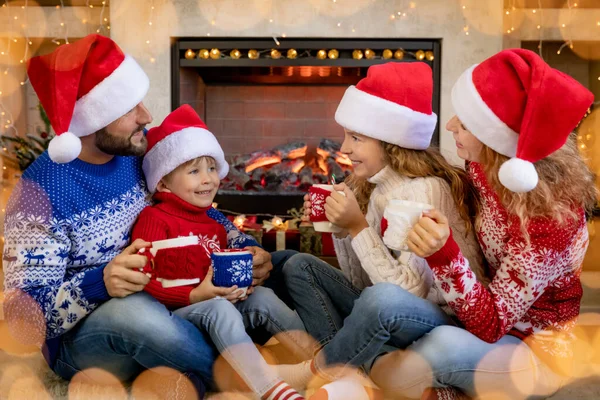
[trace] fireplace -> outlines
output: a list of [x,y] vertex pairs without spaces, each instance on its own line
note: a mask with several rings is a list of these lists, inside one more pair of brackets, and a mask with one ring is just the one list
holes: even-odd
[[[440,40],[356,39],[221,38],[217,39],[182,38],[174,41],[172,48],[172,110],[183,104],[192,105],[219,140],[231,165],[231,172],[223,182],[216,200],[222,209],[251,214],[285,214],[288,209],[301,207],[303,195],[311,184],[328,182],[334,174],[337,181],[341,181],[352,170],[349,161],[339,150],[344,130],[334,122],[335,110],[346,88],[364,77],[369,66],[391,61],[402,62],[426,61],[432,66],[434,82],[433,110],[439,114],[440,98]],[[439,139],[436,131],[433,141],[436,145]]]

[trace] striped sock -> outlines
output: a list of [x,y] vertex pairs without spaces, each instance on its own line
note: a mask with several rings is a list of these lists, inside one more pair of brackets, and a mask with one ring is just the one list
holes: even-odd
[[262,400],[304,400],[304,397],[286,383],[283,381],[281,381],[278,383],[266,393],[262,396]]

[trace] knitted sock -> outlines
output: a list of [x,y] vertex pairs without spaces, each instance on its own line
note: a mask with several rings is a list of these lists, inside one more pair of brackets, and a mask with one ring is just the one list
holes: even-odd
[[281,365],[275,366],[278,376],[295,389],[301,391],[305,389],[310,381],[316,374],[313,364],[313,360],[308,360],[297,364]]
[[369,388],[365,387],[361,381],[355,376],[347,376],[325,385],[319,389],[311,396],[309,400],[378,400],[383,398],[379,391],[370,387]]
[[264,394],[261,398],[263,400],[304,400],[304,397],[286,383],[283,381],[282,380]]

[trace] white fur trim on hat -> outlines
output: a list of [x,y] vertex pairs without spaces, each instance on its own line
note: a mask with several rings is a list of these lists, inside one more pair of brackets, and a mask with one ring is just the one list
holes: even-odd
[[48,146],[48,153],[51,160],[57,163],[68,163],[76,159],[80,154],[82,147],[81,140],[71,132],[66,132],[55,136],[50,142]]
[[358,89],[354,86],[350,86],[346,91],[336,111],[335,119],[338,124],[351,131],[408,149],[424,150],[429,147],[437,122],[437,115],[433,113],[429,115],[415,111],[409,108],[367,93]]
[[220,180],[225,178],[229,171],[229,166],[225,159],[224,153],[217,140],[213,134],[205,129],[194,127],[188,127],[176,132],[171,133],[153,146],[143,159],[143,170],[146,177],[147,187],[151,194],[155,192],[158,182],[165,176],[182,164],[186,162],[202,156],[209,156],[215,159]]
[[528,161],[517,158],[513,158],[503,163],[499,170],[499,179],[503,186],[515,193],[524,193],[533,190],[537,185],[539,179],[534,164]]
[[149,89],[149,79],[143,70],[132,57],[126,55],[124,60],[112,73],[76,102],[69,130],[79,137],[87,136],[105,127],[127,113],[143,100]]
[[486,104],[478,92],[472,80],[473,71],[477,65],[476,64],[465,71],[459,78],[452,89],[451,96],[452,103],[458,117],[464,126],[478,139],[493,150],[508,157],[515,157],[517,149],[517,145],[519,134],[514,131],[499,118]]

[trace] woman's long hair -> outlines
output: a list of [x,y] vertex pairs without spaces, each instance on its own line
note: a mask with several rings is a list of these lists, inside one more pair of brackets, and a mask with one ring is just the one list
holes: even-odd
[[[453,166],[445,159],[437,149],[431,148],[424,150],[412,150],[384,142],[380,142],[384,149],[386,160],[391,169],[400,175],[410,178],[429,177],[438,177],[447,182],[450,187],[453,198],[468,232],[473,228],[472,221],[477,214],[478,206],[478,199],[477,194],[469,180],[465,171],[459,167]],[[347,185],[352,189],[356,196],[359,205],[363,213],[366,213],[370,197],[375,185],[352,174],[346,180]]]
[[522,230],[526,235],[526,227],[529,220],[536,217],[549,217],[561,224],[579,217],[579,213],[582,207],[589,217],[597,204],[598,198],[598,191],[595,185],[594,177],[577,148],[575,135],[571,135],[566,144],[549,156],[535,163],[535,168],[539,177],[539,181],[535,189],[525,193],[513,193],[499,182],[498,173],[501,165],[509,159],[484,145],[481,155],[480,163],[492,188],[498,195],[501,202],[509,214],[516,215],[520,220]]

